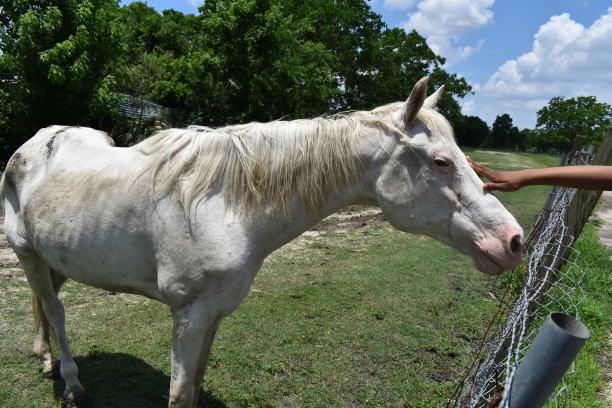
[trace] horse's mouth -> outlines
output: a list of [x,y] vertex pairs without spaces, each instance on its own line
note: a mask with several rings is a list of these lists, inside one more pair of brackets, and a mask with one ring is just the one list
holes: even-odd
[[476,269],[488,275],[500,275],[505,271],[514,269],[520,264],[522,257],[515,254],[511,255],[505,254],[500,257],[480,250],[479,249],[473,257]]

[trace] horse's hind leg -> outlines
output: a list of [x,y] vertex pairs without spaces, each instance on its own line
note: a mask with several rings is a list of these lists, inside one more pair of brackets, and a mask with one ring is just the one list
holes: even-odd
[[27,280],[34,293],[40,300],[43,312],[48,320],[57,340],[61,358],[60,365],[60,373],[66,384],[63,398],[72,402],[78,406],[82,404],[86,401],[85,392],[78,379],[78,369],[73,359],[69,350],[68,343],[65,331],[65,318],[63,306],[57,295],[50,268],[37,254],[32,251],[16,251],[18,256],[26,273]]
[[[42,374],[45,378],[54,379],[60,377],[59,361],[54,358],[52,351],[50,339],[54,338],[57,344],[54,333],[47,318],[42,309],[42,303],[40,298],[32,293],[32,306],[35,331],[33,345],[33,354],[41,360],[42,364]],[[59,274],[52,269],[50,271],[55,293],[58,294],[62,284],[67,280],[64,276]]]

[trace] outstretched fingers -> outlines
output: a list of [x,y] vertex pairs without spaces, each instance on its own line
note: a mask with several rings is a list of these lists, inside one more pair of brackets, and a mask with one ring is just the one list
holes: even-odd
[[470,156],[466,156],[468,162],[471,168],[481,177],[483,177],[489,180],[493,180],[495,177],[497,172],[487,167],[480,163],[474,161]]
[[493,170],[482,164],[474,161],[470,156],[466,156],[469,166],[475,171],[477,175],[487,180],[483,186],[483,190],[496,190],[504,192],[508,192],[515,191],[520,188],[520,184],[515,180],[510,177],[508,172],[502,172]]

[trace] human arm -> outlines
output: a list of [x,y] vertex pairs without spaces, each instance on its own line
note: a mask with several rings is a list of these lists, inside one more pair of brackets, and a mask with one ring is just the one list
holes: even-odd
[[533,185],[550,185],[568,187],[592,190],[612,190],[612,166],[572,166],[517,170],[513,171],[496,171],[474,161],[468,156],[468,161],[470,165],[478,175],[488,180],[483,187],[489,190],[496,190],[508,192],[517,190],[523,187]]

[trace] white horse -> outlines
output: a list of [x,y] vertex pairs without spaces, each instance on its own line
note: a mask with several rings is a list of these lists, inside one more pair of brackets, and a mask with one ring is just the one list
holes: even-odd
[[49,334],[55,335],[61,356],[60,372],[66,384],[64,398],[78,404],[85,397],[65,334],[63,306],[56,293],[68,278],[96,287],[144,295],[170,305],[173,313],[172,355],[169,407],[195,407],[215,332],[220,322],[243,301],[264,259],[272,252],[300,235],[322,218],[347,205],[357,202],[379,206],[391,224],[402,231],[426,234],[472,256],[478,269],[492,275],[516,267],[522,258],[523,230],[495,197],[487,192],[456,144],[449,123],[434,109],[443,89],[426,98],[427,77],[418,82],[406,102],[387,105],[371,111],[307,120],[258,123],[214,129],[200,128],[163,130],[133,148],[115,148],[105,133],[86,128],[53,126],[40,131],[13,154],[0,185],[4,202],[6,236],[21,262],[32,290],[36,328],[33,351],[42,359],[44,375],[52,375],[55,361],[50,349]]

